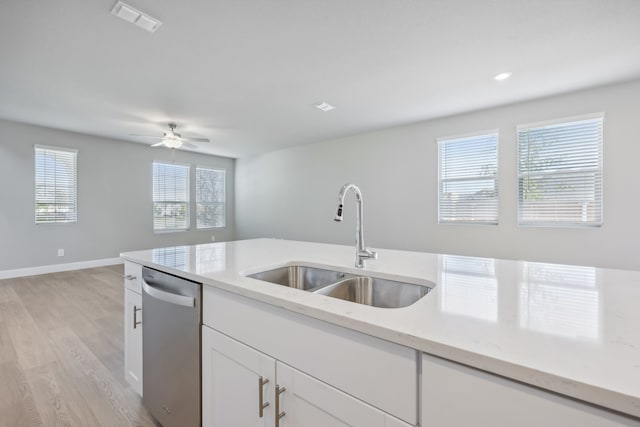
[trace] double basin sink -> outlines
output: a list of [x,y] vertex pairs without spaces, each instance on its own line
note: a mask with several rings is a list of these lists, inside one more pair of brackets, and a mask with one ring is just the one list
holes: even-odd
[[436,285],[428,286],[391,280],[375,277],[358,275],[325,269],[300,265],[293,265],[250,274],[248,277],[314,293],[366,305],[382,308],[397,308],[406,307],[416,302],[427,294]]

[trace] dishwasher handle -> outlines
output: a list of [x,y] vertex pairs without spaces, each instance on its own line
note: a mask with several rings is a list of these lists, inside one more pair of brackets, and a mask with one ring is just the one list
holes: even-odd
[[159,300],[169,303],[187,307],[195,307],[196,298],[176,294],[160,290],[154,287],[149,285],[144,279],[142,285],[143,290],[149,295]]

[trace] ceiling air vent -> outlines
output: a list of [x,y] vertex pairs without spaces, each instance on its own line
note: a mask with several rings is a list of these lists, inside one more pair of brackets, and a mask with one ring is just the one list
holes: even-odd
[[160,21],[148,15],[121,1],[118,1],[111,11],[111,14],[135,25],[145,30],[154,33],[162,24]]

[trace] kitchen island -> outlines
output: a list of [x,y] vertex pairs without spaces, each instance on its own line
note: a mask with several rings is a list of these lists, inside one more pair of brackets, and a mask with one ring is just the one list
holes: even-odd
[[[507,425],[520,416],[520,425],[582,425],[605,426],[640,425],[640,305],[640,272],[379,249],[377,261],[368,261],[365,269],[354,268],[354,247],[272,239],[251,240],[145,250],[121,254],[127,261],[203,283],[203,339],[229,351],[213,351],[209,360],[203,343],[203,425],[212,424],[206,397],[217,388],[205,385],[212,373],[206,361],[219,362],[218,354],[243,356],[238,345],[267,354],[289,380],[277,381],[302,384],[310,378],[325,381],[312,393],[323,395],[329,386],[351,399],[356,398],[386,414],[379,425],[460,425],[471,422],[477,425]],[[425,285],[436,284],[430,293],[408,307],[392,309],[372,307],[253,279],[247,275],[288,265],[302,265]],[[339,368],[343,353],[371,355],[371,366]],[[278,422],[279,389],[265,386],[265,402],[271,402],[267,416]],[[326,352],[305,370],[311,356],[300,349],[309,348],[326,339]],[[274,337],[283,330],[298,341],[266,339],[271,326]],[[303,407],[286,402],[286,395],[282,407],[290,406],[282,424]],[[388,381],[391,395],[371,390],[375,386],[385,388]],[[362,384],[367,373],[371,376],[370,384]],[[327,367],[316,367],[324,359]]]

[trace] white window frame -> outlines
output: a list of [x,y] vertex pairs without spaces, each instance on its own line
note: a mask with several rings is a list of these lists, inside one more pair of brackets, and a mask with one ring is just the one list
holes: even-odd
[[[517,199],[517,219],[519,227],[537,227],[560,228],[594,228],[601,227],[603,223],[604,191],[603,176],[603,156],[604,134],[604,123],[605,115],[603,111],[597,113],[587,114],[531,123],[518,125],[516,129],[516,143],[517,181],[518,192]],[[597,189],[599,193],[600,204],[599,209],[599,223],[555,221],[541,221],[523,220],[522,215],[522,202],[523,198],[520,180],[524,178],[524,174],[521,172],[520,155],[520,132],[525,129],[538,128],[562,124],[569,124],[575,122],[585,121],[595,119],[601,119],[602,123],[600,131],[600,140],[598,158],[599,162],[599,166],[596,171],[600,173]],[[555,172],[556,176],[563,173],[569,174],[577,172],[575,170],[570,172]],[[547,173],[551,175],[554,173]]]
[[[152,163],[151,173],[152,185],[152,226],[154,233],[160,234],[165,233],[184,232],[190,230],[191,218],[191,165],[187,164],[172,162],[158,161],[154,160]],[[173,203],[170,201],[165,201],[161,202],[155,200],[155,190],[154,188],[155,184],[154,165],[159,164],[170,166],[178,166],[187,168],[187,178],[186,201],[174,201],[174,203],[184,203],[186,206],[186,224],[185,228],[165,228],[155,229],[155,203]]]
[[[78,221],[78,191],[77,166],[78,150],[70,148],[63,147],[34,144],[34,216],[35,224],[39,225],[50,224],[76,224]],[[58,220],[54,215],[54,220],[51,221],[39,220],[38,209],[39,202],[38,197],[38,192],[37,188],[38,184],[38,170],[36,162],[38,150],[42,150],[52,152],[64,153],[73,155],[73,219],[69,220]],[[58,189],[55,181],[52,186]],[[57,206],[58,203],[54,201],[52,205]]]
[[[226,208],[226,197],[227,193],[226,188],[226,169],[222,168],[204,165],[196,165],[195,180],[195,188],[196,194],[195,201],[196,205],[195,209],[196,217],[196,228],[199,230],[215,229],[219,229],[226,228],[226,219],[227,215]],[[218,172],[222,172],[224,177],[223,200],[222,202],[198,202],[197,194],[198,182],[198,169],[203,169],[210,170]],[[199,205],[219,205],[222,204],[223,208],[223,224],[219,226],[199,226],[198,221],[197,214]]]
[[[438,224],[453,225],[451,224],[468,225],[499,225],[500,206],[499,181],[499,146],[500,138],[499,129],[488,130],[442,137],[437,138],[438,150],[438,155],[437,159],[438,165],[438,190],[437,194],[438,200],[437,206]],[[443,219],[441,213],[441,199],[443,191],[443,185],[447,182],[452,182],[456,180],[466,181],[481,180],[486,180],[488,176],[483,176],[455,179],[442,179],[442,169],[443,165],[442,150],[443,145],[449,142],[477,137],[488,136],[495,135],[496,141],[496,170],[493,176],[496,195],[495,196],[497,205],[496,210],[496,219],[491,221],[449,220]]]

